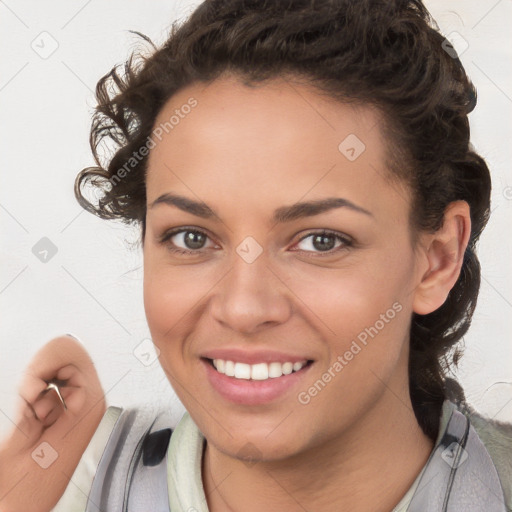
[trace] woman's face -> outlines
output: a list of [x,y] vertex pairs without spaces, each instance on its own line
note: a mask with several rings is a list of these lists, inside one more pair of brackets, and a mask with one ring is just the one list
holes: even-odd
[[409,403],[407,365],[410,320],[415,289],[426,269],[424,258],[412,249],[408,222],[410,198],[406,189],[386,181],[385,144],[375,111],[342,104],[322,97],[309,87],[278,80],[251,88],[226,76],[208,85],[191,85],[171,98],[157,118],[148,164],[146,233],[144,243],[144,300],[148,324],[163,367],[178,396],[208,440],[215,448],[233,457],[269,460],[292,456],[331,440],[372,433],[383,414],[394,414]]

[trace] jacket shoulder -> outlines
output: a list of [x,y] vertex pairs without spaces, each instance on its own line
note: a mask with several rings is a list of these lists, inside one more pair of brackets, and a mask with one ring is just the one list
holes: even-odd
[[469,418],[471,423],[485,446],[497,470],[506,500],[506,504],[509,509],[512,509],[512,424],[499,421],[487,417],[473,410],[465,412]]

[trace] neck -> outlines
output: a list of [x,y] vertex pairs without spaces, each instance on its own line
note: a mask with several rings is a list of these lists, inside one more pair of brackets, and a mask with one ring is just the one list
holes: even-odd
[[390,512],[408,490],[425,464],[433,448],[433,441],[423,433],[416,420],[408,392],[398,391],[408,389],[402,382],[399,386],[387,387],[382,396],[373,407],[340,437],[320,444],[284,460],[272,461],[262,461],[250,466],[217,450],[208,443],[203,458],[203,482],[210,512],[254,512],[264,510],[278,510],[289,512],[308,510],[322,510],[326,512],[345,510],[360,512],[371,510],[377,512]]

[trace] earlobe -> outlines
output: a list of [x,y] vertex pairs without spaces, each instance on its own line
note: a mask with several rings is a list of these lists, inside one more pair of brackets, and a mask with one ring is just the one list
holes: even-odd
[[424,315],[432,312],[441,307],[459,277],[465,252],[471,232],[470,208],[466,201],[459,200],[449,204],[445,211],[443,226],[433,234],[429,235],[429,242],[424,254],[428,262],[428,269],[421,277],[415,292],[413,304],[413,311],[418,314]]

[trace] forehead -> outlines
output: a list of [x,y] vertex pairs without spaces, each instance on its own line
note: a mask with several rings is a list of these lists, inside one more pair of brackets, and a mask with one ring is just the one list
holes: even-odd
[[[311,87],[281,79],[277,79],[252,86],[245,85],[234,77],[225,77],[208,84],[194,84],[178,92],[164,105],[156,119],[153,133],[160,132],[149,155],[147,181],[148,204],[165,192],[175,192],[202,199],[217,212],[228,204],[232,209],[252,206],[263,210],[273,203],[275,207],[307,199],[312,200],[334,195],[344,196],[366,208],[370,203],[376,214],[381,209],[402,217],[408,206],[404,191],[387,182],[386,143],[383,137],[379,113],[372,107],[338,102],[321,94]],[[397,197],[403,199],[397,205]]]

